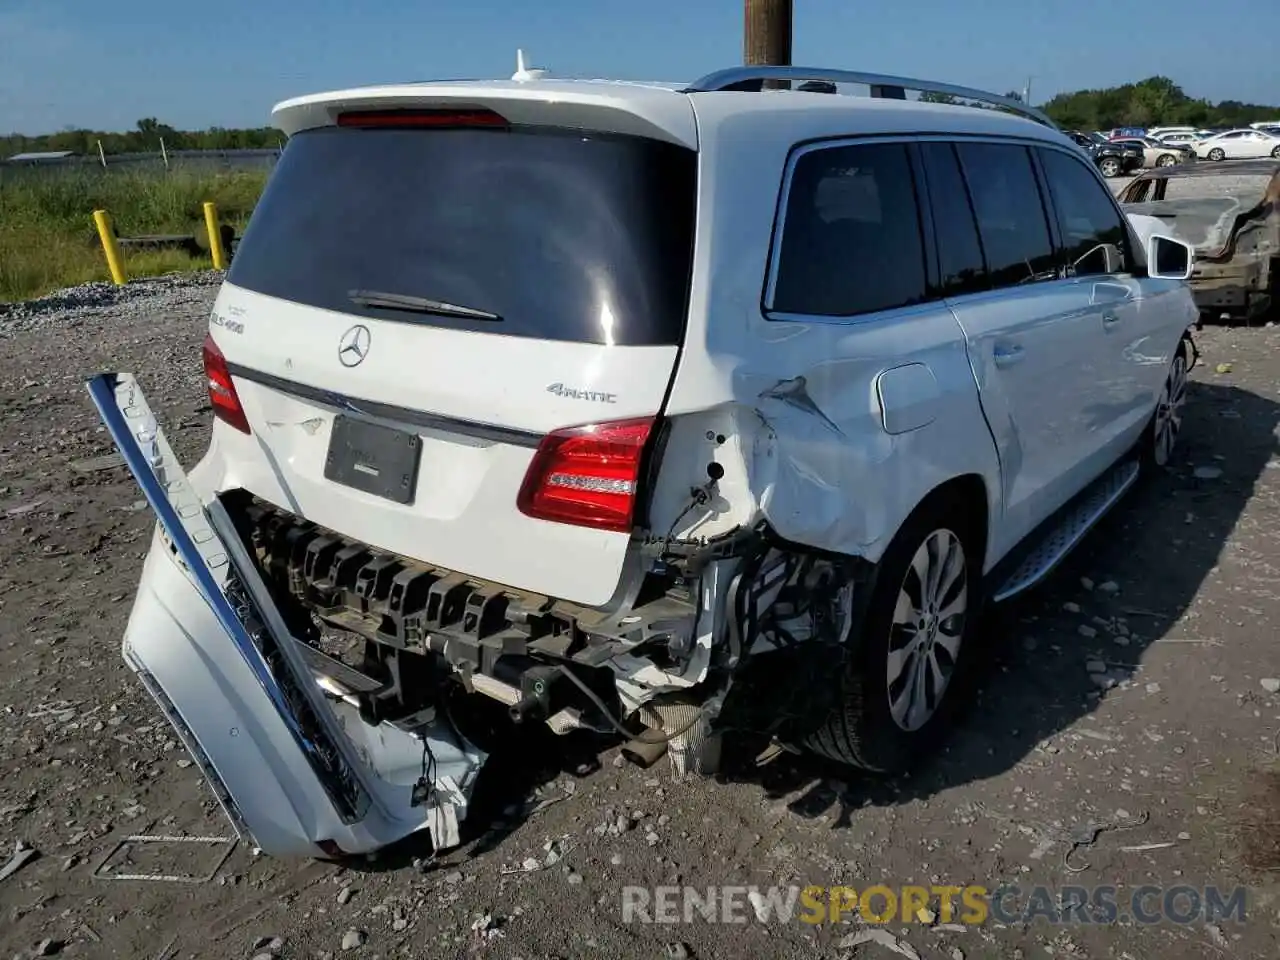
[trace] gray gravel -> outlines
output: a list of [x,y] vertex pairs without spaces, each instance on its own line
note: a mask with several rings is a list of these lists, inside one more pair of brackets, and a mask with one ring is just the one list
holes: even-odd
[[106,282],[93,282],[65,289],[40,298],[14,303],[0,303],[0,338],[35,329],[48,330],[74,328],[87,321],[115,315],[123,311],[141,316],[172,311],[186,313],[193,309],[207,311],[223,275],[216,270],[184,275],[171,275],[135,280],[122,287]]

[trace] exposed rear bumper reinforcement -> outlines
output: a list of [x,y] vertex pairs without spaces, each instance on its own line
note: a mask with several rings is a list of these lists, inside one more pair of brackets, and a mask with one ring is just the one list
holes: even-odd
[[[457,844],[471,791],[486,755],[464,740],[441,714],[428,710],[417,727],[385,723],[371,726],[334,690],[290,633],[226,511],[217,500],[205,505],[186,478],[132,375],[106,373],[86,384],[97,409],[159,522],[124,639],[124,657],[155,698],[206,775],[238,833],[277,857],[365,853],[427,828],[438,850]],[[419,786],[430,759],[434,773],[423,803]]]

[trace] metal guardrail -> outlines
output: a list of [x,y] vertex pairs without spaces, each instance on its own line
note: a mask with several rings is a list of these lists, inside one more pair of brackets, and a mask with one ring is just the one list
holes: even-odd
[[[168,151],[167,155],[160,153],[140,153],[106,154],[106,169],[119,168],[149,168],[213,167],[235,169],[257,169],[274,167],[281,151],[275,148],[251,149]],[[76,154],[71,156],[52,159],[12,160],[0,158],[0,169],[29,169],[104,168],[98,155]]]

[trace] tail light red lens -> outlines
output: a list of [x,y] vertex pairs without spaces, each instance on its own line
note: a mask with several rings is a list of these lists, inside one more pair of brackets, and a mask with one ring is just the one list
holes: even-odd
[[496,112],[484,109],[394,109],[382,110],[349,111],[339,114],[336,121],[339,127],[377,128],[452,128],[463,127],[504,128],[508,126],[507,120]]
[[583,426],[555,431],[544,438],[535,454],[518,495],[517,506],[528,517],[616,532],[630,532],[633,526],[644,452],[654,426],[652,417]]
[[208,396],[216,417],[237,430],[246,434],[251,432],[244,409],[241,404],[224,356],[211,335],[206,335],[203,347],[203,361],[207,382]]

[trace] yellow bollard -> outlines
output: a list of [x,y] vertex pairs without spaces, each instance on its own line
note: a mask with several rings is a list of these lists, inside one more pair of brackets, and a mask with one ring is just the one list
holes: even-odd
[[101,209],[93,211],[93,217],[104,252],[111,278],[116,285],[124,285],[127,279],[124,272],[120,251],[113,231],[110,217],[107,211]]
[[216,205],[212,202],[205,202],[203,206],[211,253],[214,268],[218,270],[225,270],[225,255],[223,249]]

